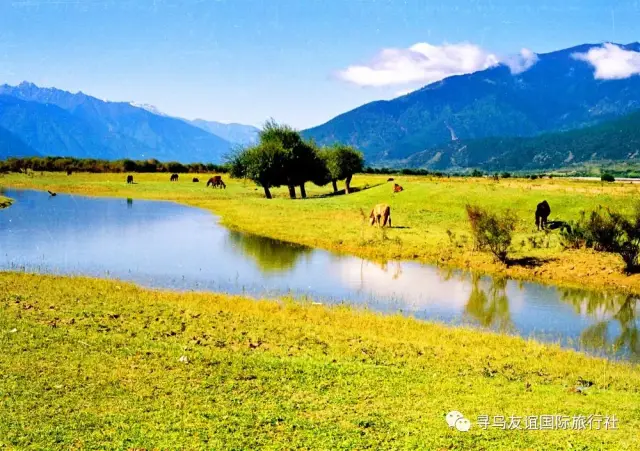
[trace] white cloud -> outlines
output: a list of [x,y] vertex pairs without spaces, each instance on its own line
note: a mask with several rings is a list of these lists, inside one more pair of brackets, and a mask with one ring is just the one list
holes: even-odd
[[403,89],[395,92],[393,96],[394,97],[400,97],[408,94],[416,90],[418,88],[411,88],[409,89]]
[[338,73],[339,77],[344,80],[362,86],[370,86],[377,87],[395,85],[402,85],[416,82],[427,84],[439,81],[450,76],[464,74],[478,71],[500,64],[497,55],[488,52],[478,46],[469,43],[447,44],[437,46],[426,43],[418,43],[406,49],[391,48],[382,50],[371,63],[364,65],[353,65]]
[[595,78],[607,80],[627,78],[631,76],[640,74],[640,52],[626,50],[613,44],[607,43],[601,47],[593,48],[585,53],[576,53],[572,55],[574,59],[585,61],[591,64],[595,69]]
[[536,64],[538,60],[538,55],[529,49],[523,48],[519,54],[507,57],[502,63],[510,68],[512,74],[518,74],[522,73],[526,71]]

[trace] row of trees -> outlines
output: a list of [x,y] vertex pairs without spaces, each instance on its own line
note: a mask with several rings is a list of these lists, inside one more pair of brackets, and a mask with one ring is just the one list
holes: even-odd
[[197,163],[185,164],[177,162],[161,162],[155,159],[143,160],[135,160],[125,159],[112,161],[96,159],[83,159],[64,157],[30,157],[28,158],[10,158],[5,161],[0,161],[0,172],[23,172],[28,170],[35,171],[60,172],[73,171],[99,173],[128,172],[157,172],[188,173],[227,172],[227,167],[218,165]]
[[230,172],[233,177],[250,179],[263,188],[267,198],[272,198],[270,189],[287,185],[291,199],[296,197],[296,188],[299,188],[301,197],[306,198],[305,184],[309,182],[322,186],[332,183],[334,192],[338,192],[337,181],[345,180],[345,194],[351,191],[350,183],[354,174],[363,171],[364,160],[362,154],[351,147],[339,144],[319,149],[312,141],[305,140],[299,132],[288,126],[270,120],[265,125],[259,135],[259,142],[255,145],[239,150],[230,158]]

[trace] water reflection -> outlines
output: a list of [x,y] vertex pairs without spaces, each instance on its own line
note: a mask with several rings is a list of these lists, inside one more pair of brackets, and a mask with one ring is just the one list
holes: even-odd
[[580,342],[587,349],[602,351],[606,353],[623,353],[634,357],[634,361],[640,358],[640,346],[637,317],[639,297],[627,294],[620,294],[572,289],[562,289],[562,300],[574,306],[577,313],[589,315],[597,321],[580,334]]
[[310,255],[313,249],[307,247],[249,234],[233,231],[229,231],[228,235],[229,241],[232,247],[239,250],[245,255],[249,257],[256,262],[261,270],[268,272],[282,272],[293,268],[301,257]]
[[640,359],[636,298],[624,295],[560,289],[551,286],[475,275],[466,272],[410,262],[374,262],[227,230],[217,224],[215,216],[206,211],[169,203],[127,199],[126,209],[122,199],[94,198],[66,195],[50,196],[45,192],[7,190],[6,195],[17,200],[10,208],[0,210],[0,270],[12,269],[61,274],[78,274],[129,280],[146,286],[182,290],[200,290],[247,294],[262,297],[311,297],[323,303],[350,303],[387,313],[396,313],[453,324],[463,323],[553,342],[566,346],[621,358]]
[[510,316],[509,301],[506,293],[507,279],[503,278],[497,278],[493,279],[489,282],[489,286],[483,289],[481,277],[476,274],[472,274],[472,290],[465,308],[465,314],[477,321],[481,326],[498,330],[502,332],[511,332],[515,329]]

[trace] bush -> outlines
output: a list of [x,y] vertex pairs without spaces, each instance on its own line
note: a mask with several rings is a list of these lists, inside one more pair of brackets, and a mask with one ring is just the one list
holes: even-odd
[[512,175],[508,172],[503,172],[501,175],[502,178],[510,178],[511,176]]
[[606,173],[604,174],[602,174],[601,179],[602,182],[615,182],[615,178],[613,175]]
[[471,177],[482,177],[483,175],[482,171],[478,170],[479,169],[474,169],[471,174]]
[[534,175],[536,174],[530,176],[531,181],[532,180],[536,180],[538,177],[538,175]]
[[626,273],[637,272],[639,267],[640,245],[640,203],[635,208],[634,214],[629,218],[619,213],[601,209],[592,212],[587,219],[583,211],[579,220],[570,224],[569,228],[561,231],[561,242],[564,247],[577,249],[583,247],[592,248],[598,251],[616,253],[624,260]]
[[585,247],[590,247],[588,244],[590,240],[589,234],[586,226],[585,213],[581,211],[581,218],[577,221],[573,221],[569,222],[567,227],[562,228],[560,231],[560,244],[566,249],[579,249]]
[[515,215],[508,210],[501,214],[496,214],[477,206],[467,205],[466,208],[467,214],[475,244],[475,249],[480,250],[489,249],[496,259],[504,263],[507,261],[508,248],[511,244],[513,232],[517,221]]

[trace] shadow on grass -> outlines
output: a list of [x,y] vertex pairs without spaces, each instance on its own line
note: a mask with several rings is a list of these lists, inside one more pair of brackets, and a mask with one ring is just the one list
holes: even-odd
[[526,268],[536,268],[541,266],[544,264],[557,260],[556,258],[541,258],[528,256],[515,259],[507,259],[506,263],[507,267],[518,266]]
[[628,276],[640,274],[640,265],[635,265],[631,267],[627,267],[623,270],[624,274]]
[[568,223],[564,221],[558,220],[554,221],[549,221],[546,226],[547,229],[552,230],[561,229],[566,228],[570,230],[570,227]]
[[[386,182],[382,182],[374,185],[366,185],[362,187],[352,187],[349,194],[352,194],[369,189],[371,189],[382,185],[386,185]],[[324,198],[345,195],[345,188],[336,192],[327,193],[315,196],[309,196],[315,198]]]

